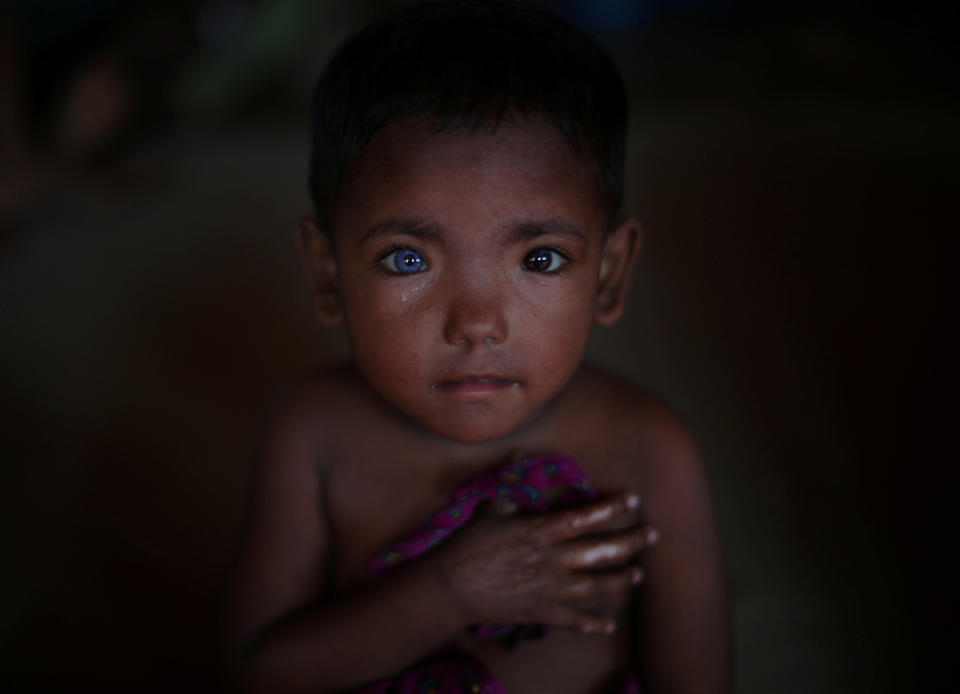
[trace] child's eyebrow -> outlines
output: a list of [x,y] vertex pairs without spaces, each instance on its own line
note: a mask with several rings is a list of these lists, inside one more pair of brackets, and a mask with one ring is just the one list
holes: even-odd
[[413,218],[388,218],[373,225],[360,236],[356,243],[357,247],[374,238],[391,235],[400,234],[433,241],[439,240],[442,235],[442,230],[436,225],[421,219]]
[[519,241],[529,241],[542,236],[552,235],[567,236],[584,243],[589,242],[586,236],[576,225],[560,219],[549,219],[547,220],[540,220],[526,221],[509,225],[508,235]]
[[[396,235],[405,235],[432,241],[440,241],[443,235],[443,228],[426,220],[415,218],[388,218],[373,225],[362,234],[355,244],[360,246],[372,239],[383,236]],[[544,236],[567,236],[583,243],[589,242],[586,236],[576,225],[560,219],[547,219],[545,220],[526,220],[505,225],[504,236],[512,241],[525,242]]]

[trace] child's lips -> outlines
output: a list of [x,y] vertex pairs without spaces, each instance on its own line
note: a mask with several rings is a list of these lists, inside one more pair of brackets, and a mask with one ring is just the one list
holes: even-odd
[[453,395],[480,395],[498,392],[520,386],[520,381],[507,376],[482,374],[482,375],[460,375],[430,384],[432,389]]

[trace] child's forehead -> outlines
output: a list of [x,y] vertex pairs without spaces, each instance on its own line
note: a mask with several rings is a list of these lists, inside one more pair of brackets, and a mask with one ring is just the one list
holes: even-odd
[[496,125],[483,124],[475,128],[460,127],[439,129],[434,121],[419,118],[398,121],[385,128],[373,138],[354,163],[347,176],[336,215],[337,227],[347,226],[374,210],[393,207],[422,208],[422,214],[465,207],[495,210],[505,207],[515,208],[516,213],[554,210],[584,221],[602,217],[600,179],[596,163],[573,147],[565,136],[552,124],[538,118],[508,118]]
[[473,124],[444,124],[428,117],[412,117],[399,119],[388,125],[375,135],[365,148],[358,161],[371,158],[379,158],[385,155],[404,156],[415,155],[425,149],[445,149],[454,152],[454,156],[462,158],[465,164],[470,164],[492,148],[503,147],[519,151],[529,156],[535,154],[549,154],[558,158],[571,161],[579,157],[569,142],[556,127],[543,118],[508,115],[498,121],[483,121]]

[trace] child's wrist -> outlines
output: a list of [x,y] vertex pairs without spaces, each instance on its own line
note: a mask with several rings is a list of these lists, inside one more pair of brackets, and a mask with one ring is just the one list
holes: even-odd
[[439,608],[437,612],[446,620],[445,625],[452,633],[458,633],[476,621],[469,613],[467,608],[450,579],[442,549],[427,557],[424,568],[429,576],[426,583],[435,606]]

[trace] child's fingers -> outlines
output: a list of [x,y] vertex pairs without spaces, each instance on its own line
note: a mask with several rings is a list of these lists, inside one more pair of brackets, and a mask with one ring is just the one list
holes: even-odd
[[558,542],[574,538],[600,529],[613,520],[632,516],[639,505],[639,498],[633,494],[622,494],[573,509],[558,511],[540,518],[538,533],[544,542]]
[[582,574],[573,576],[569,582],[558,592],[557,598],[566,602],[594,602],[624,595],[643,580],[644,575],[640,567],[632,566],[618,571],[589,575]]
[[559,603],[555,603],[547,609],[545,614],[539,621],[549,627],[571,630],[586,634],[607,635],[612,634],[616,627],[616,622],[613,618],[593,616]]
[[491,503],[493,513],[498,516],[506,516],[515,514],[520,508],[518,503],[510,499],[497,499]]
[[561,567],[573,570],[589,570],[601,569],[622,564],[657,540],[656,529],[651,526],[645,526],[620,533],[575,540],[557,547],[557,560]]

